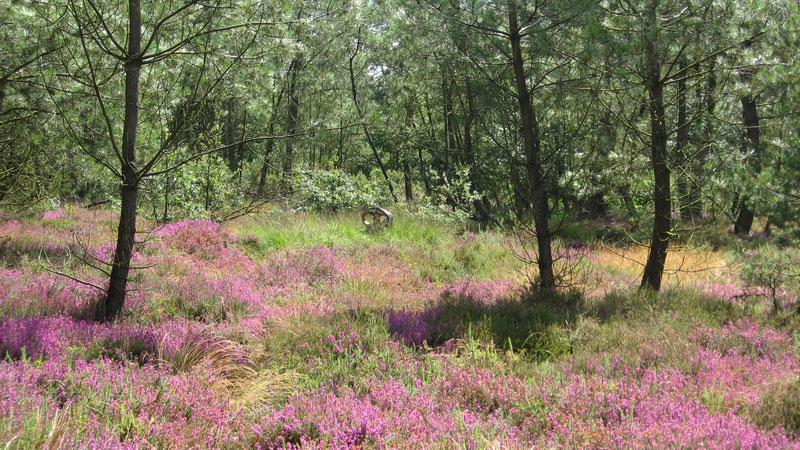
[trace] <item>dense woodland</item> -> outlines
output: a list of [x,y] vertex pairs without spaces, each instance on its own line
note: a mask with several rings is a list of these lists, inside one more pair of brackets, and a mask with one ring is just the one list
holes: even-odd
[[120,208],[118,237],[103,316],[114,317],[123,303],[139,213],[161,222],[183,217],[228,218],[264,200],[286,200],[310,208],[333,210],[406,201],[444,207],[442,214],[465,214],[480,227],[526,226],[537,238],[538,284],[549,290],[558,284],[552,268],[551,239],[564,225],[583,219],[611,218],[628,221],[650,250],[640,284],[659,290],[669,242],[710,224],[727,223],[736,234],[749,235],[757,218],[767,228],[792,226],[798,212],[800,164],[800,83],[800,8],[795,1],[735,1],[701,0],[480,2],[382,0],[364,3],[341,1],[215,1],[117,2],[101,0],[15,1],[0,2],[0,128],[0,200],[10,209],[68,199],[90,204],[109,201]]

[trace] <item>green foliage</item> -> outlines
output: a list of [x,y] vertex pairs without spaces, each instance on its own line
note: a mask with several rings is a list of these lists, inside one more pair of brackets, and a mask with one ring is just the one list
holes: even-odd
[[451,221],[464,222],[473,212],[473,202],[481,198],[482,194],[474,191],[472,187],[472,183],[470,179],[470,167],[462,165],[457,165],[449,178],[445,171],[439,174],[431,168],[428,177],[437,181],[434,185],[430,198],[427,200],[429,208],[434,205],[450,205],[450,210],[446,215]]
[[800,377],[796,377],[787,382],[782,382],[768,387],[766,393],[762,399],[761,407],[751,413],[754,422],[765,429],[772,429],[778,426],[782,426],[786,430],[790,432],[796,433],[800,432]]
[[160,221],[168,221],[179,217],[214,218],[224,214],[224,211],[234,209],[244,201],[244,192],[238,187],[236,174],[231,172],[219,154],[209,154],[175,170],[158,177],[151,183],[143,185],[145,204],[149,203],[153,217]]
[[391,202],[391,198],[385,192],[385,181],[375,176],[367,177],[362,174],[351,175],[339,170],[315,170],[298,174],[294,182],[295,197],[293,203],[301,210],[336,212],[342,210],[348,210],[375,205],[385,205]]
[[794,248],[781,248],[767,244],[762,244],[754,249],[741,251],[735,256],[740,265],[739,278],[757,294],[768,298],[772,303],[774,312],[781,308],[780,300],[788,291],[797,292],[800,281],[800,251]]

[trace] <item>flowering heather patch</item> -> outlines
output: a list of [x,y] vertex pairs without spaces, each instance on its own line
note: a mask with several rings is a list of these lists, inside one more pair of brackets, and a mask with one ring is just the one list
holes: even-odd
[[[97,290],[84,284],[50,273],[34,273],[28,270],[20,269],[6,269],[0,268],[0,313],[4,316],[29,316],[62,314],[77,317],[86,317],[90,315],[95,303],[99,297]],[[93,277],[88,279],[102,285],[100,278]]]
[[[594,282],[618,284],[589,286],[587,292],[620,291],[585,309],[564,294],[548,300],[524,293],[514,272],[498,272],[492,263],[504,253],[502,238],[458,234],[453,239],[421,244],[392,237],[391,245],[370,234],[371,245],[352,244],[335,247],[311,242],[270,251],[253,235],[242,238],[211,221],[184,220],[144,234],[136,256],[132,287],[123,315],[114,324],[88,321],[99,291],[26,264],[10,264],[9,253],[0,253],[0,287],[0,447],[9,448],[100,449],[532,449],[651,449],[800,450],[797,431],[799,400],[774,396],[792,392],[800,373],[796,338],[753,317],[733,298],[740,287],[722,283],[719,275],[678,280],[706,295],[675,289],[647,298],[623,289],[635,283],[627,266],[615,271],[606,253],[592,258]],[[38,248],[69,249],[76,229],[86,230],[89,253],[101,261],[110,259],[114,241],[107,236],[111,215],[67,208],[33,220],[0,220],[0,235],[6,248]],[[105,278],[82,268],[78,276],[102,286]],[[431,273],[423,256],[439,263]],[[325,227],[325,218],[316,218],[315,227]],[[436,347],[435,351],[420,350],[423,343]],[[697,318],[686,311],[708,312]]]
[[54,210],[48,211],[43,212],[41,216],[43,220],[56,220],[61,219],[67,217],[67,212],[63,209]]
[[386,313],[389,331],[397,339],[407,345],[414,345],[419,346],[426,342],[431,345],[444,342],[452,338],[459,338],[467,327],[459,317],[445,317],[447,310],[446,306],[454,306],[459,303],[464,303],[479,307],[488,307],[516,292],[516,286],[508,280],[502,279],[488,281],[462,280],[446,284],[441,290],[431,289],[432,293],[438,294],[443,301],[438,300],[432,301],[424,310],[398,309],[389,309]]

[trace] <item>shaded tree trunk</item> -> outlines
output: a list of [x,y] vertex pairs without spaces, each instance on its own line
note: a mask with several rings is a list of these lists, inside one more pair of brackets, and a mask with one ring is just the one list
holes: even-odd
[[[403,151],[403,167],[404,189],[406,203],[413,201],[413,188],[412,184],[410,163],[409,161],[412,157],[411,146],[414,145],[413,140],[407,138]],[[414,127],[413,115],[414,113],[414,106],[410,96],[406,104],[406,130],[411,131]]]
[[139,111],[139,82],[142,63],[141,54],[141,12],[139,0],[129,0],[128,58],[125,64],[125,96],[124,119],[122,139],[122,166],[121,207],[116,246],[111,269],[109,286],[105,297],[98,307],[98,319],[108,321],[113,320],[123,307],[127,291],[127,285],[136,232],[136,219],[139,184],[136,162],[136,145]]
[[[420,177],[423,181],[426,196],[430,197],[432,191],[429,177],[428,166],[424,165],[423,150],[422,146],[418,146],[418,156]],[[425,97],[425,106],[427,113],[429,136],[430,134],[430,145],[435,145],[436,139],[435,129],[431,109],[429,97],[426,92]],[[424,123],[425,115],[421,113],[422,118]]]
[[527,192],[529,192],[529,187],[526,188],[522,175],[519,170],[519,164],[513,158],[510,162],[510,177],[511,177],[514,212],[519,221],[523,221],[530,208],[529,200],[527,197]]
[[703,169],[704,164],[712,144],[713,126],[713,122],[712,117],[716,107],[716,87],[715,64],[713,59],[710,64],[706,81],[705,89],[698,88],[698,100],[705,103],[706,115],[703,120],[702,125],[700,144],[700,148],[696,154],[690,169],[691,177],[690,189],[688,193],[687,206],[690,220],[695,220],[700,217],[702,209]]
[[540,162],[540,141],[536,116],[531,104],[531,97],[527,84],[521,45],[522,36],[520,30],[516,2],[511,0],[509,10],[509,38],[512,51],[512,62],[519,105],[522,122],[522,133],[527,161],[526,166],[528,174],[533,207],[534,224],[538,246],[538,255],[539,283],[541,288],[548,289],[554,289],[555,285],[549,225],[549,210],[548,199],[543,180]]
[[404,188],[405,198],[406,202],[413,202],[413,189],[411,177],[411,173],[410,166],[408,160],[408,156],[407,154],[403,161],[403,166]]
[[675,149],[678,171],[679,171],[677,187],[678,193],[678,201],[681,220],[688,220],[692,217],[690,211],[691,203],[689,192],[689,184],[690,180],[689,169],[690,162],[688,157],[689,131],[689,127],[687,109],[687,82],[686,65],[685,60],[681,59],[679,66],[679,72],[683,74],[678,81],[677,86],[678,119],[677,135]]
[[[758,174],[761,168],[760,153],[760,138],[759,119],[755,97],[745,96],[741,98],[743,117],[743,123],[746,132],[744,146],[747,152],[752,152],[752,155],[746,155],[749,160],[749,165],[754,174]],[[750,200],[746,193],[743,193],[740,198],[737,218],[734,225],[734,233],[738,235],[746,235],[750,233],[754,218],[754,214],[749,204]]]
[[[663,85],[661,77],[661,67],[652,37],[645,33],[645,41],[646,73],[645,84],[648,88],[651,132],[651,161],[654,177],[654,221],[648,258],[643,273],[641,287],[656,291],[660,289],[668,249],[671,226],[670,170],[667,164],[667,139],[663,93]],[[657,23],[656,10],[658,1],[652,1],[648,12],[649,26],[653,26]]]
[[[263,161],[259,176],[258,193],[262,195],[265,193],[266,181],[269,167],[268,160],[274,149],[274,138],[269,138],[266,143],[263,156]],[[274,136],[275,120],[271,118],[268,130],[270,136]]]
[[263,195],[265,192],[266,178],[268,173],[269,167],[268,161],[274,149],[275,138],[273,138],[275,131],[275,125],[279,109],[285,89],[285,84],[281,82],[281,89],[276,99],[273,92],[273,99],[272,112],[269,120],[268,131],[270,138],[267,140],[264,151],[262,165],[259,176],[258,194]]
[[234,97],[230,97],[224,102],[225,112],[225,117],[222,126],[222,145],[227,146],[223,154],[226,161],[231,172],[236,172],[238,165],[238,161],[239,149],[233,145],[236,141],[236,130],[238,126],[236,100]]
[[[476,114],[474,103],[471,80],[467,77],[466,82],[467,114],[464,123],[464,153],[466,161],[469,166],[470,170],[469,174],[470,178],[470,190],[472,194],[481,193],[480,182],[480,176],[473,146],[472,135],[472,127]],[[483,196],[481,195],[482,198],[477,198],[473,200],[473,207],[475,211],[477,221],[485,225],[489,222],[490,218],[488,210],[486,209]]]
[[299,102],[297,90],[297,81],[300,65],[300,56],[297,54],[290,65],[288,90],[287,93],[288,100],[287,121],[287,127],[288,135],[286,141],[286,150],[283,168],[283,174],[284,178],[292,173],[294,160],[294,136],[297,132],[297,123],[299,108]]
[[350,56],[349,63],[349,71],[351,86],[351,93],[356,109],[357,114],[362,123],[364,133],[378,165],[388,186],[391,195],[393,199],[394,203],[398,203],[398,199],[396,195],[390,178],[381,158],[375,143],[364,119],[365,117],[358,100],[357,87],[355,79],[354,62],[360,48],[360,37],[355,52]]
[[451,141],[452,131],[451,126],[452,104],[452,98],[450,92],[448,80],[446,76],[444,76],[442,82],[443,114],[444,157],[444,161],[442,170],[446,172],[450,167],[450,161],[452,145]]

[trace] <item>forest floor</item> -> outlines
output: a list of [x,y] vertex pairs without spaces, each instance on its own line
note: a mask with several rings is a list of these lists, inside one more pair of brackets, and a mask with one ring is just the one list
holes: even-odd
[[570,239],[559,244],[557,266],[573,288],[554,295],[527,289],[530,266],[519,259],[528,246],[515,237],[496,232],[474,233],[397,214],[392,228],[367,234],[354,213],[331,216],[269,211],[224,225],[192,219],[157,227],[142,222],[130,292],[122,317],[109,325],[90,320],[105,278],[98,269],[112,257],[116,217],[113,212],[68,208],[22,217],[0,214],[0,378],[0,447],[7,449],[631,449],[800,449],[800,318],[795,305],[780,313],[771,313],[768,302],[745,289],[727,250],[701,246],[671,251],[664,288],[659,295],[636,291],[644,249]]

